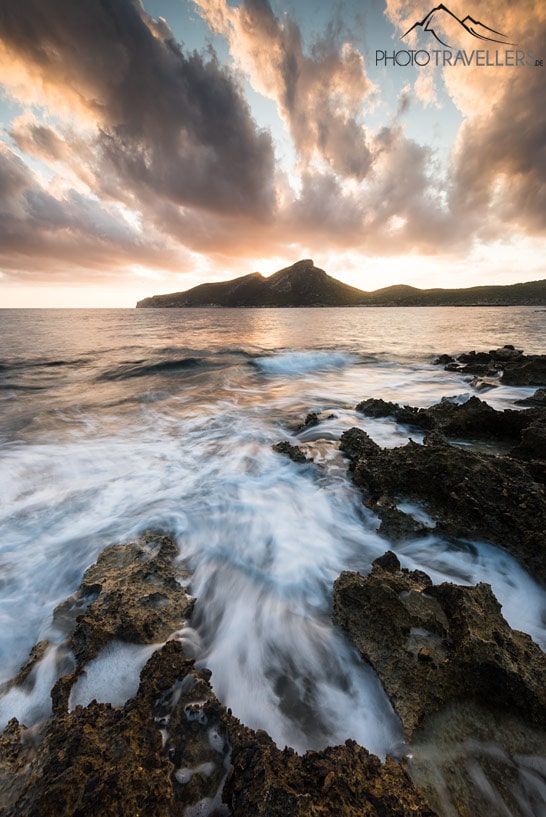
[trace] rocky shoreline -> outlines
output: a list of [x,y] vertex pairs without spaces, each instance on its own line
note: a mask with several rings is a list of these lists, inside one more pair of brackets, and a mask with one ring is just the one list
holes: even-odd
[[[278,748],[266,732],[249,729],[218,701],[211,686],[211,671],[196,667],[178,635],[191,616],[195,601],[183,586],[190,578],[179,566],[176,542],[161,533],[147,532],[134,542],[108,547],[85,573],[78,591],[55,609],[54,624],[65,640],[59,645],[39,641],[16,677],[4,688],[31,693],[45,661],[55,662],[57,680],[51,690],[51,712],[41,723],[28,727],[12,718],[0,737],[0,812],[21,817],[168,817],[335,817],[447,817],[497,813],[467,763],[469,751],[486,755],[493,741],[497,748],[489,777],[515,817],[527,814],[518,803],[518,772],[513,758],[544,755],[546,740],[546,656],[528,635],[512,629],[501,615],[501,607],[487,584],[465,587],[447,583],[436,585],[424,572],[404,570],[392,550],[374,561],[370,575],[344,571],[333,587],[333,618],[376,672],[404,728],[408,749],[404,758],[380,760],[354,741],[302,755]],[[363,429],[351,428],[339,442],[364,503],[380,518],[379,533],[393,544],[437,532],[457,539],[486,541],[509,551],[539,581],[546,584],[546,400],[546,356],[527,356],[510,346],[489,352],[439,357],[438,363],[472,378],[478,392],[501,383],[538,387],[521,410],[496,411],[476,396],[461,404],[446,399],[427,410],[366,398],[355,409],[365,417],[389,417],[425,438],[397,448],[380,448]],[[84,686],[108,650],[119,650],[127,644],[140,651],[139,677],[128,698],[115,704],[86,700]],[[274,449],[304,467],[316,467],[304,449],[284,440]],[[451,815],[433,779],[440,762],[444,761]],[[420,504],[431,521],[426,525],[397,506],[407,500]],[[320,427],[321,415],[309,414],[300,429]],[[531,773],[546,786],[544,760]],[[467,755],[454,761],[454,741],[458,740]],[[432,746],[433,761],[423,748]]]

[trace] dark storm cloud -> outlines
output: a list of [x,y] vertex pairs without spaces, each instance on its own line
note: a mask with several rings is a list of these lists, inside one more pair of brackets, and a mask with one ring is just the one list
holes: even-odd
[[5,271],[10,270],[18,276],[38,261],[38,268],[33,278],[50,277],[52,272],[61,276],[68,267],[112,270],[117,266],[137,262],[172,267],[181,262],[181,256],[156,236],[143,234],[128,223],[113,209],[71,188],[57,196],[46,190],[21,159],[6,148],[0,150],[0,263]]
[[[172,37],[166,23],[150,19],[136,0],[47,0],[19,0],[0,9],[0,35],[12,56],[31,66],[46,91],[61,95],[100,127],[96,165],[98,184],[109,173],[110,182],[129,189],[139,196],[167,198],[176,203],[221,212],[251,213],[258,216],[269,213],[273,205],[273,152],[270,136],[258,130],[236,81],[211,52],[206,58],[199,54],[185,55]],[[47,139],[47,133],[34,131],[33,140]],[[41,145],[55,151],[55,143]]]

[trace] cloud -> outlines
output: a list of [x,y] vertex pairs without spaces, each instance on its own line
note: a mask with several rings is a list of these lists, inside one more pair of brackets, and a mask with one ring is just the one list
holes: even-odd
[[[464,117],[452,156],[448,201],[453,221],[464,225],[469,234],[491,241],[508,234],[544,235],[546,231],[546,110],[544,104],[544,71],[533,66],[519,67],[447,67],[436,72],[442,76],[447,92]],[[534,58],[546,58],[546,7],[541,0],[518,5],[508,0],[482,0],[471,13],[483,23],[505,33],[523,52],[531,51]],[[415,3],[408,0],[387,0],[387,15],[402,33],[432,8],[428,2]],[[459,0],[453,0],[448,7],[462,18],[469,13],[469,8]],[[491,44],[493,52],[497,47],[504,55],[505,45]]]
[[73,189],[66,190],[63,195],[57,196],[46,190],[32,171],[15,153],[0,145],[0,188],[2,195],[0,206],[0,265],[9,278],[25,278],[30,273],[34,279],[61,277],[68,271],[92,270],[97,277],[108,277],[117,268],[139,263],[155,267],[176,269],[184,262],[184,252],[170,244],[152,231],[141,230],[124,219],[118,208],[100,202],[94,197]]
[[[227,68],[221,66],[213,53],[184,55],[165,22],[151,19],[137,0],[108,0],[80,3],[69,0],[50,0],[45,8],[41,0],[21,0],[3,9],[0,27],[4,60],[2,80],[6,86],[20,89],[25,85],[40,89],[42,103],[64,116],[70,107],[84,125],[95,128],[96,171],[98,184],[104,177],[139,196],[165,198],[179,205],[216,211],[246,213],[258,217],[268,215],[274,206],[273,170],[274,158],[270,135],[258,129],[236,79]],[[46,130],[34,129],[28,137],[55,158],[60,147]]]
[[286,124],[299,157],[306,164],[317,158],[327,163],[333,171],[343,177],[361,180],[365,178],[373,162],[373,147],[361,120],[366,104],[370,104],[376,89],[366,74],[362,55],[349,43],[343,41],[341,26],[332,23],[323,37],[305,52],[300,29],[294,20],[286,14],[282,19],[276,17],[268,0],[244,0],[238,9],[232,7],[222,0],[195,0],[211,29],[228,37],[232,55],[247,74],[256,90],[276,101],[281,116]]

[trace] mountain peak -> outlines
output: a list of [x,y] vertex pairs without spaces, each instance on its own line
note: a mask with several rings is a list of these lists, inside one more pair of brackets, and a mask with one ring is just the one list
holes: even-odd
[[263,277],[260,273],[253,273],[228,281],[202,284],[184,292],[167,295],[154,296],[138,303],[138,307],[185,307],[208,306],[238,307],[245,306],[346,306],[364,302],[366,296],[362,291],[341,282],[330,276],[323,270],[316,267],[312,259],[301,259],[290,266],[282,269],[267,277]]

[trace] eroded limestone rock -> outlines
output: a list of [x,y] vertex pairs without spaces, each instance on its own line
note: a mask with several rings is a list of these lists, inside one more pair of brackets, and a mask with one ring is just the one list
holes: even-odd
[[416,500],[422,503],[444,533],[458,537],[480,539],[507,549],[539,580],[546,583],[546,496],[544,486],[527,465],[507,456],[503,457],[445,444],[441,439],[429,437],[425,446],[410,441],[406,446],[383,450],[370,440],[366,433],[358,429],[352,429],[342,435],[340,448],[351,460],[353,480],[364,492],[366,504],[381,515],[381,503],[405,499]]
[[445,708],[451,701],[472,701],[516,714],[537,729],[546,729],[546,656],[528,635],[512,630],[501,615],[501,608],[489,585],[481,583],[473,587],[463,587],[448,583],[434,585],[424,572],[402,570],[394,554],[375,561],[370,576],[349,572],[343,572],[334,585],[334,619],[346,630],[356,647],[377,673],[395,710],[402,720],[407,740],[427,716]]

